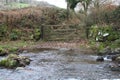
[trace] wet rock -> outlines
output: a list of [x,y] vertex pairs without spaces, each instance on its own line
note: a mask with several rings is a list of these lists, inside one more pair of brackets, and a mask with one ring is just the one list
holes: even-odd
[[22,67],[17,67],[16,70],[24,70],[26,68]]
[[104,61],[104,58],[102,56],[98,56],[96,60],[96,61],[100,62]]
[[116,48],[115,51],[116,53],[120,54],[120,48]]
[[9,55],[8,56],[8,57],[3,59],[3,60],[0,61],[0,65],[1,67],[10,68],[22,67],[26,67],[24,66],[29,65],[31,60],[29,58],[16,55],[17,54],[11,54]]
[[24,49],[23,53],[27,53],[29,51],[25,50]]
[[109,66],[112,71],[120,71],[120,54],[118,55],[112,55],[112,61],[113,61],[115,62],[109,65]]
[[116,60],[115,58],[116,62],[118,62],[120,65],[120,56],[118,56],[117,58],[116,56]]
[[113,71],[120,71],[120,64],[114,63],[110,64],[109,63],[109,68]]
[[25,48],[20,48],[20,50],[19,48],[17,52],[22,53],[23,53],[24,49]]
[[106,55],[105,58],[110,59],[113,61],[115,61],[115,59],[119,56],[117,55]]
[[110,59],[113,61],[120,61],[120,54],[115,54],[117,55],[106,55],[105,58]]
[[120,48],[115,48],[117,49],[110,50],[112,51],[107,54],[109,55],[116,55],[120,54]]
[[116,61],[116,57],[117,59],[118,55],[112,55],[112,58],[111,56],[112,61]]

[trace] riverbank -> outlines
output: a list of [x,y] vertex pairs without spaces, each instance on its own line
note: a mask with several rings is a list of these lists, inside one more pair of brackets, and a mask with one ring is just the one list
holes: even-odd
[[60,48],[67,48],[72,49],[79,48],[84,45],[85,46],[87,42],[86,41],[76,42],[67,42],[53,41],[47,41],[49,42],[43,41],[36,41],[38,42],[32,41],[9,41],[5,42],[0,42],[0,46],[1,54],[3,52],[4,54],[6,50],[6,53],[16,53],[18,51],[30,50],[34,49],[47,48],[51,48],[55,49]]
[[34,42],[26,41],[28,42],[22,41],[10,41],[6,42],[0,42],[0,52],[1,50],[0,55],[2,56],[6,55],[10,53],[16,53],[20,50],[24,49],[25,47],[30,46],[34,44]]

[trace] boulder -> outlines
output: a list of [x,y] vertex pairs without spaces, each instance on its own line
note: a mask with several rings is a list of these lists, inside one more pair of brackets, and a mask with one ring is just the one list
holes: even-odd
[[115,57],[117,58],[115,59],[117,63],[119,63],[120,65],[120,56],[117,56],[119,57]]
[[[116,58],[120,56],[120,49],[118,48],[114,49],[113,50],[111,49],[106,49],[108,50],[104,51],[104,54],[106,54],[107,59],[111,59],[112,61],[116,61]],[[117,58],[117,60],[118,60],[118,59]]]
[[104,61],[104,57],[102,56],[98,56],[96,60],[96,61],[100,62]]
[[15,54],[11,54],[9,55],[7,56],[9,57],[2,59],[0,62],[0,66],[2,67],[9,68],[13,69],[11,68],[22,67],[26,67],[24,66],[29,65],[31,60],[29,58],[21,56],[19,56]]
[[116,53],[120,54],[120,48],[116,48],[115,51]]
[[111,61],[116,61],[116,58],[120,55],[105,55],[104,58],[104,60]]
[[116,61],[116,58],[120,55],[112,55],[112,58],[111,56],[112,61]]

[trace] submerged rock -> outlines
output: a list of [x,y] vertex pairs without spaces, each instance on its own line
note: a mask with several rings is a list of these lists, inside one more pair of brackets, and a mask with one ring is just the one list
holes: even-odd
[[22,67],[17,67],[16,70],[24,70],[26,68]]
[[0,65],[1,67],[10,68],[22,67],[26,67],[24,66],[29,65],[31,60],[29,58],[16,55],[17,54],[12,54],[8,55],[8,57],[3,59],[0,61]]
[[96,60],[96,61],[100,62],[104,61],[104,57],[100,56],[98,56]]

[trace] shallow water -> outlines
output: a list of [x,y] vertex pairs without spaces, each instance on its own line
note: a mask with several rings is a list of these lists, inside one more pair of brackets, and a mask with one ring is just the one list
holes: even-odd
[[119,72],[113,72],[109,70],[106,66],[108,63],[109,65],[109,61],[103,62],[96,62],[95,60],[96,56],[94,55],[82,53],[84,52],[80,50],[71,50],[63,48],[56,50],[45,49],[41,51],[31,52],[19,54],[22,56],[26,56],[30,57],[32,61],[29,65],[24,68],[20,68],[20,67],[14,70],[6,69],[0,69],[0,80],[93,80],[110,79],[119,79],[120,77],[120,76]]

